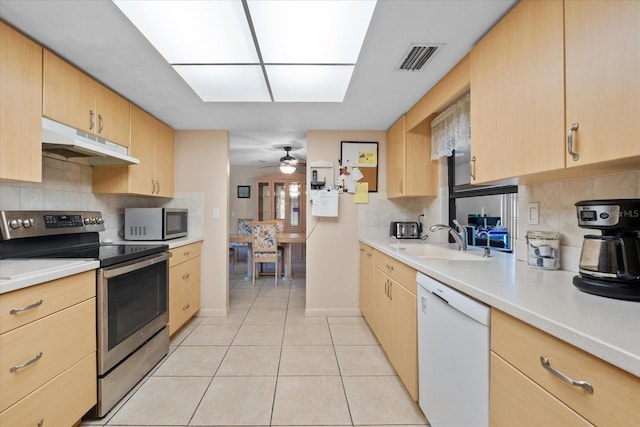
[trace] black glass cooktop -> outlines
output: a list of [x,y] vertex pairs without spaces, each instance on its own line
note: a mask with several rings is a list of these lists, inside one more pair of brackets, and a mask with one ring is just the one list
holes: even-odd
[[148,256],[168,250],[168,245],[164,244],[138,245],[139,244],[103,244],[105,245],[71,248],[69,248],[39,257],[66,258],[90,258],[99,260],[102,268],[131,260]]
[[168,250],[168,245],[164,244],[100,244],[97,233],[85,233],[51,237],[47,236],[6,241],[0,241],[0,259],[19,258],[83,258],[99,260],[101,268],[159,253]]

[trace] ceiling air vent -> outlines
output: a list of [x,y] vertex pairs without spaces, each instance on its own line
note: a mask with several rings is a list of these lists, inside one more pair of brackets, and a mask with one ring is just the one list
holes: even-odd
[[443,44],[426,44],[411,44],[410,46],[403,56],[397,67],[397,69],[405,71],[419,71],[431,60],[439,49],[442,48]]

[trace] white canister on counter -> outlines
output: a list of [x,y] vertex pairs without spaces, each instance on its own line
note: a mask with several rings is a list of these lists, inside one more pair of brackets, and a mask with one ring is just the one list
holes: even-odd
[[528,264],[531,266],[544,269],[558,269],[560,265],[560,233],[551,231],[527,231],[526,235],[528,255]]

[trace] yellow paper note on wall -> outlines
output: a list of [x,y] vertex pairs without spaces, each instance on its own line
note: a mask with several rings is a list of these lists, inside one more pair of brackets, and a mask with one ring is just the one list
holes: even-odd
[[354,198],[355,203],[360,204],[367,204],[368,202],[368,183],[366,182],[359,182],[357,183],[356,184],[356,189],[355,193]]
[[377,165],[377,154],[374,150],[374,152],[359,152],[358,155],[358,164],[361,165]]

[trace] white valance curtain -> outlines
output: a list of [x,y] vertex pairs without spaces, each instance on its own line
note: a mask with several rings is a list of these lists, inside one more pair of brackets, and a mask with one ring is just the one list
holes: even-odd
[[470,95],[468,94],[462,98],[434,119],[431,123],[431,141],[432,145],[431,156],[432,160],[451,155],[453,150],[467,148],[471,146],[470,119]]

